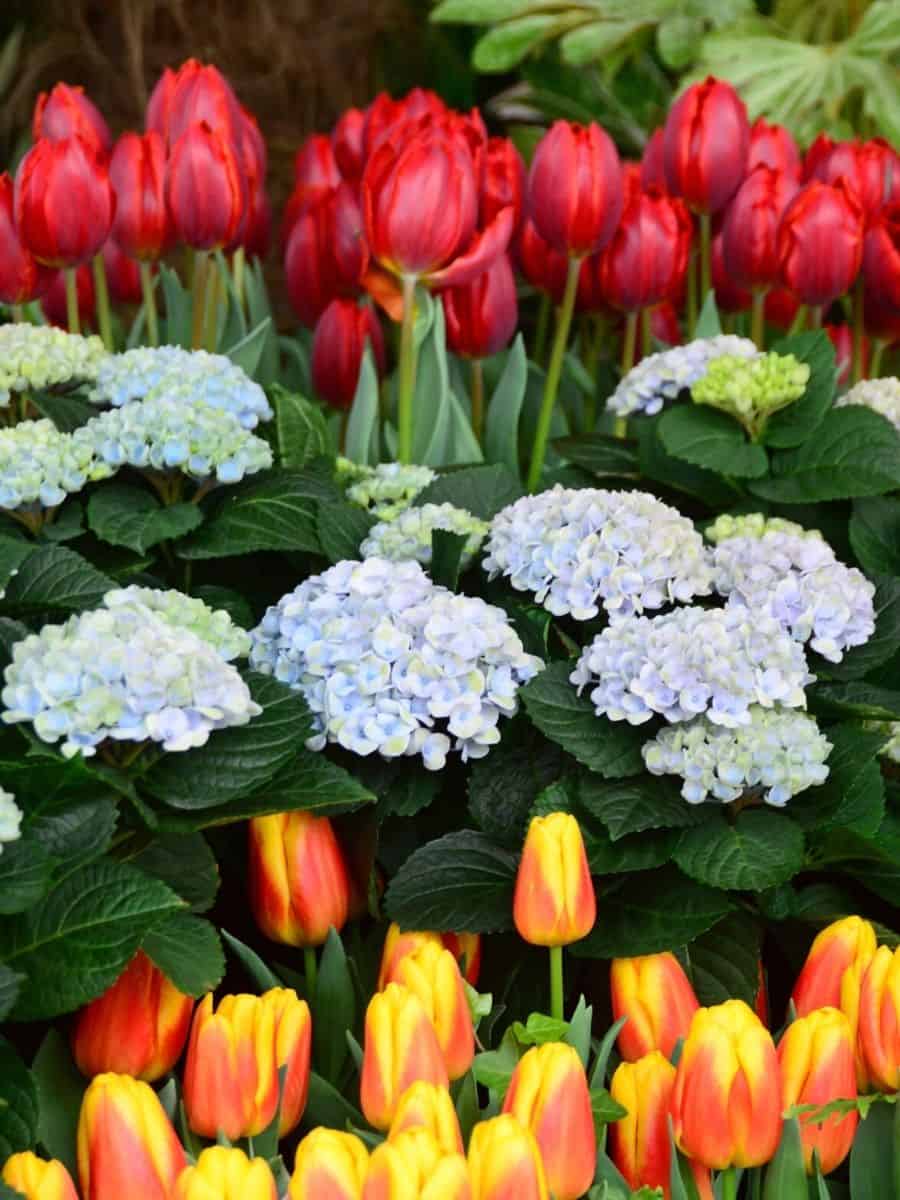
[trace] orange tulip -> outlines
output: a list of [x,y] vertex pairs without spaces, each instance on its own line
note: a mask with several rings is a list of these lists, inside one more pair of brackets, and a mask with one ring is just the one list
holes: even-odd
[[383,990],[391,979],[398,963],[404,956],[417,950],[422,944],[431,943],[439,947],[443,945],[442,935],[436,932],[424,931],[401,931],[399,925],[395,922],[389,926],[385,939],[378,980],[378,990]]
[[272,989],[261,996],[233,995],[223,997],[215,1012],[211,993],[203,999],[194,1017],[184,1075],[184,1106],[192,1129],[201,1136],[213,1138],[221,1132],[231,1140],[259,1134],[272,1122],[279,1101],[279,1069],[285,1065],[287,1070],[281,1103],[280,1132],[282,1136],[297,1125],[305,1107],[309,1081],[311,1038],[311,1023],[308,1005],[290,989]]
[[369,1003],[365,1021],[364,1052],[360,1088],[361,1108],[369,1123],[378,1129],[387,1130],[394,1119],[401,1096],[415,1081],[422,1080],[446,1087],[449,1083],[444,1059],[433,1025],[420,999],[410,989],[391,982],[383,991],[376,994]]
[[382,1143],[372,1152],[362,1200],[472,1200],[465,1157],[458,1151],[446,1152],[427,1129],[407,1129],[390,1140]]
[[172,1200],[278,1200],[275,1181],[268,1163],[262,1158],[249,1158],[241,1149],[212,1146],[201,1152],[195,1165],[186,1167],[178,1177]]
[[619,1048],[624,1060],[635,1061],[655,1050],[670,1058],[678,1040],[687,1036],[693,1015],[700,1006],[690,982],[674,954],[666,953],[613,960],[610,975],[613,1017],[617,1020],[624,1016],[628,1019],[618,1035]]
[[15,1154],[8,1158],[0,1174],[0,1180],[29,1200],[78,1200],[74,1184],[65,1166],[57,1160],[44,1161],[29,1151]]
[[533,1134],[511,1114],[504,1114],[476,1125],[471,1136],[468,1154],[468,1165],[473,1200],[549,1200],[547,1182],[539,1148]]
[[318,1127],[305,1136],[297,1148],[294,1170],[289,1187],[289,1200],[361,1200],[369,1159],[368,1151],[363,1143],[356,1135],[323,1127]]
[[453,954],[459,965],[464,979],[473,987],[477,986],[480,971],[482,956],[482,942],[480,933],[443,933],[441,937],[444,945]]
[[[809,1104],[823,1106],[837,1099],[854,1099],[857,1095],[852,1031],[847,1017],[837,1008],[825,1007],[800,1018],[788,1026],[777,1049],[782,1081],[782,1109]],[[823,1174],[828,1174],[839,1166],[850,1151],[858,1122],[858,1113],[851,1113],[843,1117],[835,1115],[818,1124],[811,1123],[809,1115],[799,1117],[806,1169],[811,1174],[813,1151],[817,1151]]]
[[891,1093],[900,1090],[900,950],[891,951],[887,946],[882,946],[876,953],[863,978],[859,1006],[859,1044],[866,1071],[873,1084],[878,1090]]
[[557,812],[532,819],[526,838],[515,886],[513,913],[516,928],[523,939],[535,945],[558,947],[580,940],[592,929],[596,915],[595,895],[580,829],[572,814]]
[[458,1118],[448,1089],[420,1079],[401,1095],[387,1139],[391,1140],[410,1128],[425,1128],[433,1135],[445,1153],[464,1151]]
[[464,1075],[471,1065],[474,1055],[474,1030],[466,992],[460,970],[452,953],[431,941],[424,941],[416,949],[400,958],[388,980],[405,986],[420,999],[434,1027],[444,1058],[449,1078],[454,1080]]

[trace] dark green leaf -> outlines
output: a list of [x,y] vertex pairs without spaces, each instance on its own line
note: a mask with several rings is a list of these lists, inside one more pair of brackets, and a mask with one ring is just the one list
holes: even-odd
[[799,1123],[796,1117],[784,1122],[781,1140],[774,1158],[766,1169],[765,1180],[763,1191],[763,1200],[808,1200],[809,1196]]
[[33,1062],[33,1073],[37,1086],[40,1108],[37,1134],[41,1144],[51,1156],[63,1162],[74,1178],[78,1178],[77,1165],[77,1127],[83,1096],[88,1082],[79,1072],[72,1058],[67,1042],[57,1030],[51,1028],[44,1038]]
[[659,422],[658,431],[664,447],[670,454],[693,465],[712,470],[726,476],[744,478],[759,478],[767,473],[768,461],[764,449],[747,441],[743,429],[733,418],[722,412],[705,406],[679,405],[664,412]]
[[721,812],[710,816],[703,825],[683,832],[674,851],[674,859],[684,873],[699,882],[717,888],[758,891],[775,886],[791,878],[802,868],[804,859],[804,839],[802,830],[786,814],[760,810],[743,810],[731,824]]
[[625,836],[614,842],[605,828],[599,825],[585,826],[582,830],[591,873],[602,875],[647,870],[664,865],[669,861],[678,838],[678,830],[658,830]]
[[48,392],[37,391],[31,394],[33,402],[41,415],[51,420],[60,431],[70,433],[84,425],[97,414],[98,410],[93,404],[79,396],[55,394]]
[[486,457],[490,463],[505,465],[514,478],[519,478],[519,421],[527,383],[527,358],[522,334],[518,333],[509,351],[503,372],[492,394],[486,415],[484,447]]
[[519,848],[524,837],[532,807],[537,796],[561,774],[563,762],[561,751],[556,745],[530,735],[525,738],[515,737],[510,729],[488,756],[473,763],[468,779],[469,810],[477,825],[490,836]]
[[29,815],[28,828],[29,838],[39,842],[44,851],[59,863],[55,873],[58,879],[62,870],[68,872],[104,854],[109,848],[117,823],[117,805],[114,797],[106,796],[99,799],[74,802],[70,799],[46,804],[35,814]]
[[701,824],[707,819],[708,810],[701,806],[689,805],[679,794],[677,788],[671,780],[642,776],[624,780],[604,781],[592,776],[582,776],[579,782],[578,800],[581,806],[605,825],[613,841],[646,830],[683,828]]
[[113,545],[122,546],[141,554],[162,541],[178,538],[194,530],[202,523],[203,515],[199,505],[181,503],[165,507],[149,492],[141,488],[118,484],[112,484],[99,489],[90,499],[87,510],[89,527],[100,539]]
[[107,592],[116,586],[113,580],[100,572],[76,552],[61,546],[47,545],[36,548],[7,586],[4,607],[9,613],[26,618],[38,616],[60,621],[73,613],[97,607]]
[[375,523],[375,518],[360,507],[338,499],[335,503],[327,503],[319,505],[317,519],[317,536],[323,553],[332,563],[360,559],[360,545]]
[[452,591],[456,591],[463,554],[467,540],[467,535],[454,533],[447,530],[434,529],[431,536],[432,558],[429,573],[436,584],[443,586]]
[[134,866],[164,882],[197,913],[205,912],[213,905],[220,883],[219,868],[215,856],[203,836],[197,832],[175,836],[160,836],[130,860]]
[[716,1005],[730,998],[742,999],[753,1008],[759,985],[760,929],[756,922],[744,912],[736,912],[729,915],[691,943],[688,950],[693,984],[702,1005]]
[[874,574],[883,573],[900,575],[900,500],[886,497],[869,497],[855,501],[849,527],[849,535],[854,554],[864,570]]
[[873,836],[881,823],[885,810],[884,785],[877,757],[885,741],[885,734],[861,729],[855,725],[841,725],[829,729],[827,735],[833,747],[827,761],[829,778],[820,786],[806,790],[791,801],[789,814],[802,828],[813,831],[840,828],[850,828],[865,836]]
[[567,460],[598,476],[638,477],[637,449],[634,443],[608,435],[590,433],[576,436],[554,439],[554,448]]
[[262,990],[284,987],[284,983],[272,969],[248,946],[232,935],[226,929],[221,930],[224,941],[247,971],[254,983]]
[[38,1095],[34,1078],[8,1042],[0,1038],[0,1160],[4,1161],[13,1154],[28,1149],[34,1145],[38,1119]]
[[896,1195],[896,1160],[900,1152],[896,1139],[894,1111],[888,1105],[875,1104],[860,1124],[854,1139],[850,1157],[850,1178],[852,1195],[862,1199]]
[[856,647],[847,652],[842,663],[828,668],[834,675],[843,679],[859,678],[890,660],[900,648],[900,579],[887,575],[875,576],[876,590],[874,601],[876,626],[874,634],[864,645]]
[[693,466],[667,453],[658,434],[661,416],[648,419],[634,420],[630,424],[638,438],[639,450],[639,465],[641,475],[669,489],[686,494],[701,502],[708,509],[729,508],[738,500],[740,493],[735,486],[713,471],[701,467]]
[[53,874],[54,862],[37,839],[29,835],[27,830],[21,837],[5,846],[0,856],[0,914],[10,914],[21,913],[39,901],[49,888]]
[[321,816],[337,815],[374,802],[375,796],[356,777],[320,753],[300,748],[299,753],[261,789],[242,801],[242,809],[245,815],[262,815],[301,808]]
[[0,962],[0,1021],[5,1020],[14,1005],[22,985],[26,979],[25,975],[10,968]]
[[449,503],[466,510],[482,520],[489,521],[502,509],[521,497],[522,490],[516,477],[502,463],[467,467],[448,471],[440,475],[428,485],[416,500],[416,505]]
[[33,550],[33,543],[23,540],[4,537],[0,536],[0,592],[2,592],[9,580]]
[[142,949],[179,990],[190,996],[198,997],[215,989],[221,981],[225,971],[224,954],[216,929],[210,922],[186,912],[176,912],[152,928],[142,941]]
[[837,684],[817,685],[809,692],[810,708],[813,714],[888,721],[900,720],[900,691],[891,691],[862,682]]
[[192,589],[192,594],[195,598],[203,600],[209,607],[226,611],[235,623],[246,630],[255,624],[253,611],[248,601],[237,591],[216,585],[198,585]]
[[40,531],[39,537],[42,542],[60,543],[76,539],[84,533],[84,525],[83,521],[84,513],[80,502],[71,499],[58,513],[52,522],[45,522]]
[[440,789],[440,779],[433,774],[414,770],[394,779],[384,791],[380,791],[377,799],[378,819],[382,821],[389,816],[411,817],[429,807],[438,796]]
[[283,468],[302,468],[320,455],[327,454],[330,448],[327,424],[322,409],[301,395],[287,391],[276,384],[272,391],[272,396],[278,441],[279,461]]
[[791,354],[810,367],[810,376],[805,393],[800,399],[772,416],[767,424],[763,440],[770,446],[781,448],[792,448],[805,442],[819,426],[832,405],[837,379],[836,356],[834,346],[824,330],[817,330],[782,339],[770,347],[773,352],[784,355]]
[[308,1098],[304,1114],[304,1122],[311,1127],[321,1126],[345,1131],[349,1124],[358,1129],[365,1129],[367,1125],[362,1115],[335,1087],[314,1071],[310,1074]]
[[317,975],[315,994],[312,1005],[315,1064],[319,1072],[326,1080],[337,1082],[347,1054],[346,1031],[355,1029],[356,1020],[355,990],[340,935],[331,927],[323,949]]
[[199,531],[178,546],[178,556],[190,559],[222,558],[260,551],[297,551],[318,552],[319,546],[315,530],[315,504],[310,500],[308,478],[298,471],[270,471],[227,490],[224,500]]

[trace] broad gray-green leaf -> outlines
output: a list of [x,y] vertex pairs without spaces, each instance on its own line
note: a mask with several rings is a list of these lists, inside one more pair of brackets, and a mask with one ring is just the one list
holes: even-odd
[[710,290],[702,301],[702,305],[694,332],[694,338],[707,338],[719,336],[723,333],[714,290]]
[[122,546],[141,554],[160,542],[178,538],[194,530],[202,523],[203,515],[199,505],[181,502],[164,508],[151,493],[141,488],[119,484],[111,484],[99,489],[90,499],[87,510],[89,527],[100,539],[113,545]]
[[484,446],[486,459],[491,463],[501,463],[507,467],[514,479],[518,479],[520,474],[519,453],[519,422],[527,384],[527,358],[524,346],[523,334],[519,333],[510,348],[503,371],[490,399],[486,415]]
[[188,995],[198,997],[215,989],[221,981],[225,971],[224,953],[216,929],[209,921],[185,912],[175,912],[164,921],[154,926],[143,939],[142,949],[178,989]]
[[721,814],[709,817],[705,823],[682,834],[673,856],[681,871],[699,882],[716,888],[757,891],[785,882],[801,869],[804,859],[804,838],[801,828],[785,814],[758,810],[745,810],[731,823]]
[[379,393],[378,378],[371,349],[367,347],[362,360],[356,390],[347,425],[344,452],[353,462],[372,465],[378,462],[378,433]]
[[178,546],[178,556],[190,559],[203,559],[229,557],[257,551],[318,551],[318,541],[315,530],[315,503],[310,498],[308,481],[302,472],[277,471],[267,473],[263,479],[253,479],[229,489],[221,505],[198,532]]
[[855,500],[849,527],[850,542],[857,559],[866,572],[900,575],[900,500],[886,497],[870,497]]
[[473,52],[472,63],[476,71],[487,73],[502,73],[513,69],[532,49],[555,34],[567,28],[567,22],[557,14],[544,12],[513,19],[493,28],[477,42]]
[[99,606],[105,594],[116,586],[113,580],[99,571],[79,554],[62,546],[43,545],[36,548],[22,564],[17,574],[9,581],[3,607],[10,615],[26,618],[44,616],[56,620],[63,620],[71,614]]
[[37,1088],[32,1074],[5,1039],[0,1039],[0,1160],[4,1161],[15,1153],[26,1150],[34,1145],[38,1119],[38,1101]]
[[733,418],[718,410],[699,405],[679,405],[663,413],[658,426],[659,437],[668,453],[693,465],[708,469],[727,476],[742,478],[758,478],[766,474],[769,463],[763,447],[748,442],[741,427]]
[[489,521],[502,509],[521,497],[523,493],[516,477],[503,464],[491,464],[463,468],[442,473],[425,488],[416,501],[416,505],[449,503],[468,511],[480,519]]
[[256,377],[256,373],[272,327],[272,317],[266,317],[236,343],[226,348],[223,352],[252,379]]
[[279,459],[281,466],[285,468],[302,468],[319,456],[329,452],[330,444],[327,426],[322,409],[301,395],[276,386],[273,390],[272,400],[275,413]]

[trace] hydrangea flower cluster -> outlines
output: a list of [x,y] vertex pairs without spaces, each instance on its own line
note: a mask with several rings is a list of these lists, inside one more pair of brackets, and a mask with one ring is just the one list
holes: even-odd
[[543,668],[541,660],[526,653],[505,612],[476,598],[457,595],[433,583],[418,563],[370,558],[361,562],[345,561],[307,580],[269,609],[260,625],[252,633],[251,665],[302,691],[316,719],[316,734],[308,744],[315,750],[332,741],[361,756],[377,752],[385,758],[419,754],[430,771],[442,769],[452,748],[465,759],[482,757],[500,739],[499,718],[516,713],[518,688]]
[[140,742],[150,739],[169,751],[183,751],[205,744],[211,731],[245,724],[261,711],[235,667],[222,661],[215,648],[187,629],[175,628],[150,609],[133,602],[75,615],[62,625],[48,625],[15,644],[0,699],[5,707],[3,722],[32,721],[36,735],[46,743],[62,742],[61,751],[65,757],[95,755],[97,746],[107,739]]
[[113,473],[111,467],[96,456],[93,446],[77,434],[61,433],[49,419],[24,421],[13,427],[0,430],[0,508],[13,511],[28,506],[53,507],[60,504],[68,494],[80,491],[87,482],[105,478]]
[[199,481],[215,476],[218,483],[231,484],[272,465],[272,453],[267,443],[244,428],[236,416],[199,400],[186,406],[176,395],[158,394],[144,400],[106,411],[93,418],[73,435],[87,442],[105,463],[116,469],[127,464],[142,469],[179,470]]
[[895,763],[900,763],[900,722],[866,722],[867,727],[883,731],[887,739],[880,752],[881,756]]
[[612,617],[618,618],[661,607],[671,601],[687,601],[711,591],[711,575],[702,540],[690,520],[652,496],[639,492],[615,492],[596,489],[567,489],[557,484],[552,490],[522,498],[495,515],[491,525],[484,567],[491,579],[502,573],[516,590],[533,592],[538,602],[555,615],[571,615],[579,621],[596,617],[601,604]]
[[338,459],[337,478],[346,488],[347,499],[370,512],[381,520],[389,520],[410,506],[416,498],[436,477],[436,473],[427,467],[390,463],[383,463],[373,467],[348,463],[346,459]]
[[118,407],[154,396],[172,396],[183,406],[199,400],[213,408],[232,413],[245,429],[254,429],[259,422],[270,420],[273,414],[262,388],[228,357],[200,350],[190,351],[173,345],[155,348],[141,347],[110,356],[102,363],[89,398],[94,404]]
[[23,814],[16,804],[14,796],[0,785],[0,853],[2,853],[4,843],[10,843],[17,840],[20,836],[20,828]]
[[723,355],[710,361],[705,375],[691,386],[693,403],[709,405],[727,413],[736,419],[754,439],[758,437],[773,414],[794,402],[803,395],[809,380],[810,368],[792,355],[781,355],[771,352],[748,359],[732,354]]
[[835,400],[835,407],[862,405],[871,409],[888,420],[900,432],[900,379],[892,377],[861,381]]
[[83,337],[50,326],[40,326],[23,323],[11,323],[0,326],[0,409],[9,405],[11,393],[71,385],[94,380],[107,354],[100,337]]
[[361,545],[360,552],[363,558],[379,557],[392,561],[404,561],[415,560],[427,566],[432,560],[432,534],[434,530],[444,530],[467,537],[460,562],[463,569],[470,564],[488,532],[489,524],[477,518],[467,511],[446,503],[440,505],[428,504],[418,507],[408,507],[391,520],[381,522],[372,527]]
[[580,690],[591,686],[590,696],[598,715],[639,725],[659,714],[671,723],[687,721],[705,714],[712,723],[731,728],[750,724],[751,705],[805,707],[804,687],[815,679],[809,672],[801,644],[793,639],[776,619],[767,614],[736,606],[718,610],[687,606],[653,618],[631,616],[605,628],[583,652],[570,679]]
[[751,360],[760,354],[753,340],[731,335],[721,335],[711,338],[699,339],[643,358],[620,382],[606,404],[618,417],[627,417],[637,413],[657,414],[667,401],[676,399],[682,390],[690,388],[707,373],[711,361],[724,355]]
[[760,538],[768,532],[778,532],[802,538],[823,540],[819,530],[808,530],[795,522],[780,517],[768,517],[760,513],[749,513],[737,515],[722,514],[706,528],[705,535],[708,540],[716,544],[730,538]]
[[863,644],[872,636],[875,626],[874,602],[875,586],[861,572],[838,561],[825,539],[771,529],[758,536],[731,537],[719,542],[712,553],[715,589],[728,599],[729,605],[764,612],[776,619],[797,641],[807,643],[830,662],[840,662],[846,649]]
[[642,748],[646,768],[655,775],[678,775],[684,780],[680,793],[690,804],[701,804],[709,798],[730,804],[748,791],[757,790],[766,803],[778,807],[784,806],[790,798],[808,787],[823,784],[829,772],[826,762],[832,747],[813,719],[804,712],[754,706],[749,709],[750,724],[736,728],[726,728],[713,724],[704,717],[680,726],[667,726]]
[[169,626],[186,630],[210,645],[226,663],[249,655],[251,642],[249,633],[234,623],[228,612],[223,609],[213,609],[200,599],[188,596],[176,590],[153,589],[132,585],[126,588],[110,591],[104,597],[103,604],[111,610],[137,606],[150,611]]

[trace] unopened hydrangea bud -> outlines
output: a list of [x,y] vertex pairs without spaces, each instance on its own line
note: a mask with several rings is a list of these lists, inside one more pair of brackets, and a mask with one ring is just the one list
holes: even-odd
[[80,491],[89,482],[109,477],[114,471],[96,455],[92,445],[76,435],[60,432],[49,419],[21,422],[13,427],[0,430],[0,509],[16,510],[26,506],[50,508],[61,504],[67,495]]
[[427,566],[432,562],[432,533],[436,530],[443,530],[466,537],[460,565],[464,570],[471,562],[488,532],[488,524],[465,510],[446,503],[441,505],[427,504],[420,507],[410,506],[390,520],[380,522],[371,529],[359,548],[363,558],[378,557],[392,561],[417,561]]
[[235,624],[229,613],[222,609],[214,610],[198,598],[188,596],[176,590],[153,589],[133,585],[111,591],[104,596],[104,605],[112,610],[127,606],[148,609],[172,627],[187,630],[213,647],[222,659],[227,662],[247,656],[250,651],[251,640],[248,632]]
[[748,360],[734,355],[724,355],[709,362],[705,375],[693,384],[691,390],[694,403],[715,407],[734,417],[754,439],[758,438],[771,415],[799,399],[805,393],[811,369],[792,355],[781,355],[771,352]]
[[3,844],[15,841],[19,838],[21,822],[23,818],[23,814],[16,804],[14,795],[0,786],[0,853],[2,853]]
[[835,407],[861,405],[869,408],[891,422],[900,431],[900,379],[893,377],[887,377],[861,381],[835,400]]
[[752,360],[760,354],[753,340],[730,335],[720,335],[712,338],[697,339],[689,343],[647,356],[624,376],[607,402],[607,407],[619,417],[627,417],[637,413],[657,414],[668,401],[676,399],[681,391],[690,388],[707,373],[710,362],[723,355]]
[[50,326],[38,326],[25,323],[11,323],[0,326],[0,407],[8,406],[11,393],[78,384],[95,379],[107,353],[100,338],[95,336],[81,337]]
[[761,513],[736,514],[720,514],[705,530],[705,538],[716,545],[731,538],[760,538],[768,532],[777,532],[791,535],[801,538],[822,540],[822,534],[817,530],[808,530],[795,522],[780,517],[768,517]]
[[345,494],[348,500],[370,512],[381,520],[390,520],[413,503],[418,495],[437,477],[429,467],[390,463],[383,463],[373,467],[354,465],[352,473],[348,471],[345,460],[338,460],[338,482],[348,481]]

